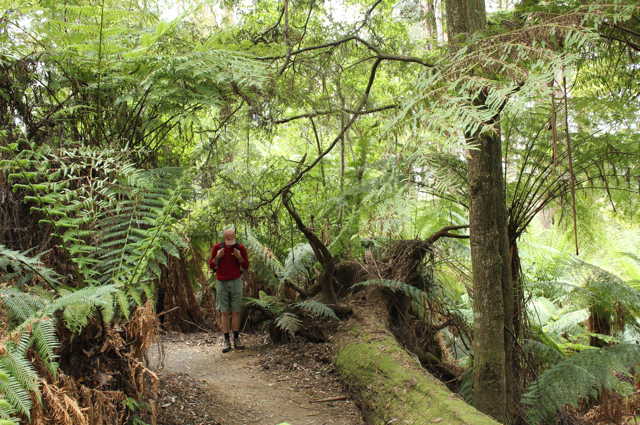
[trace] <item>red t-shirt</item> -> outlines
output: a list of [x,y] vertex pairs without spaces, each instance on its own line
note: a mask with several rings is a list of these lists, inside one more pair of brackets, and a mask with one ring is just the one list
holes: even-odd
[[[215,257],[219,249],[223,247],[223,242],[215,244],[212,248],[209,262],[208,262],[211,269],[216,271],[216,278],[223,281],[236,279],[242,276],[242,270],[246,270],[249,268],[249,264],[247,251],[244,245],[238,243],[231,246],[224,245],[224,253],[217,266]],[[238,248],[244,261],[239,261],[233,254],[233,249]]]

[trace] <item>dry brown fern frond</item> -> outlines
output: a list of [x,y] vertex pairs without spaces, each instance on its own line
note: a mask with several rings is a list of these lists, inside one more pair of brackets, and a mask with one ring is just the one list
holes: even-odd
[[58,425],[89,425],[88,419],[80,407],[77,400],[73,398],[66,393],[66,389],[57,386],[42,380],[42,392],[47,407],[46,411],[50,414],[53,422],[49,421],[46,423]]
[[157,341],[158,335],[158,321],[151,301],[147,301],[144,305],[137,308],[134,313],[126,328],[127,336],[128,339],[136,342],[132,353],[134,357],[141,358],[151,346],[151,345]]

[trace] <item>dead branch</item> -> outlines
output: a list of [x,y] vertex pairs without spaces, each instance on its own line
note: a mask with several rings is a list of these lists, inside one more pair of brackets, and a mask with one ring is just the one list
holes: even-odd
[[311,400],[310,403],[321,403],[326,402],[339,401],[346,400],[349,398],[346,396],[336,396],[334,397],[325,398],[323,399]]
[[431,245],[441,238],[441,237],[460,238],[468,239],[470,237],[467,235],[463,235],[452,233],[449,231],[462,229],[469,228],[469,225],[461,225],[457,226],[448,226],[444,227],[430,236],[430,237],[426,239],[425,244]]

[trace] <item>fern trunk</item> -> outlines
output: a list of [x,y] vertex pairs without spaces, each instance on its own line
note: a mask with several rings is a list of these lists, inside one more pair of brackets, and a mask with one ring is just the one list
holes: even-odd
[[451,391],[441,382],[423,369],[415,358],[403,349],[389,330],[389,316],[385,299],[380,290],[368,290],[365,301],[357,304],[354,309],[354,315],[347,324],[336,336],[338,348],[336,363],[337,369],[362,407],[367,423],[372,425],[392,423],[418,425],[440,423],[450,425],[499,425],[496,421],[466,403]]
[[162,277],[159,283],[159,291],[158,295],[159,301],[158,310],[166,311],[168,312],[163,322],[163,327],[188,332],[200,330],[205,327],[211,327],[213,324],[206,323],[203,313],[196,297],[192,283],[184,259],[179,259],[174,257],[170,257],[167,268],[163,272]]

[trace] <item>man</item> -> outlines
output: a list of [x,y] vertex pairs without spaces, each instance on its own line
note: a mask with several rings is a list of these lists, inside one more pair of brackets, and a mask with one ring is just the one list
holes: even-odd
[[216,290],[217,307],[221,314],[221,327],[224,334],[224,343],[222,352],[227,354],[231,349],[231,345],[229,329],[229,316],[231,316],[231,329],[233,333],[233,345],[235,349],[240,350],[244,349],[239,336],[241,302],[243,290],[242,272],[248,270],[249,264],[247,250],[242,244],[237,243],[234,229],[226,229],[223,233],[223,242],[215,244],[212,248],[209,263],[210,268],[216,272],[217,283]]

